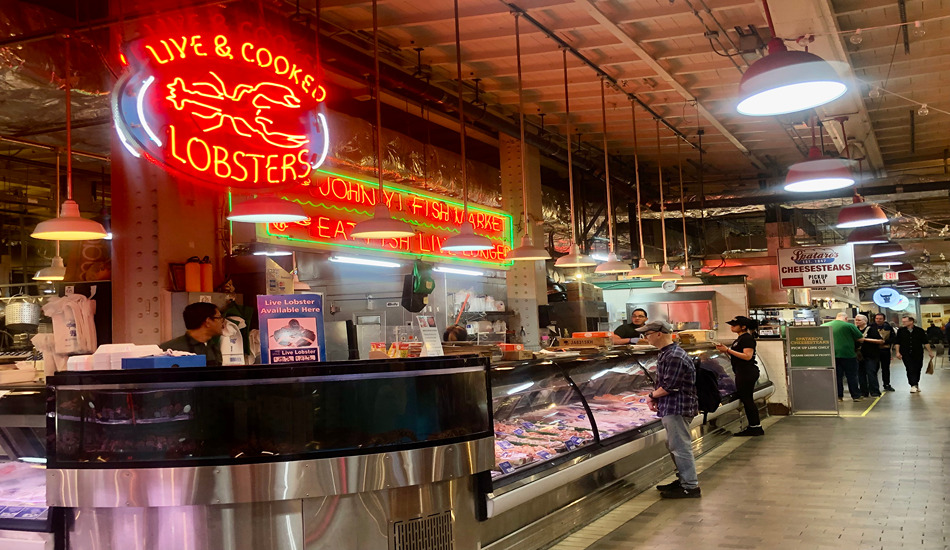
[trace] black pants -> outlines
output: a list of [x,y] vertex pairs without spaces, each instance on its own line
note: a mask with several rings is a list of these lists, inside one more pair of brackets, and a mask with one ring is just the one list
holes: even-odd
[[749,426],[760,426],[760,418],[758,408],[754,402],[753,394],[755,385],[759,377],[759,371],[757,367],[750,368],[739,368],[735,369],[735,379],[738,398],[743,405]]
[[890,386],[890,372],[891,352],[890,348],[880,350],[880,368],[883,386]]
[[920,381],[921,373],[923,365],[924,356],[911,356],[907,354],[902,354],[902,359],[906,369],[906,373],[909,385],[912,386],[918,386]]

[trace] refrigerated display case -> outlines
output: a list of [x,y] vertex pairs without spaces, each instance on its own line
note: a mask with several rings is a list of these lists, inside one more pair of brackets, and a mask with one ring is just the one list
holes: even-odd
[[[243,542],[234,548],[278,549],[307,547],[312,550],[349,547],[347,541],[358,540],[361,550],[388,550],[397,530],[429,529],[434,521],[450,527],[456,549],[474,548],[475,499],[473,478],[486,475],[493,463],[487,359],[472,356],[306,364],[290,366],[247,366],[60,373],[50,378],[48,461],[49,504],[67,509],[69,549],[118,550],[130,539],[144,543],[143,549],[190,548],[216,550],[223,538]],[[383,527],[369,532],[362,527],[372,522]]]
[[[551,541],[551,534],[583,516],[582,512],[567,512],[581,499],[599,498],[624,479],[639,475],[649,483],[671,467],[663,444],[665,437],[659,419],[647,406],[647,394],[654,388],[658,350],[639,346],[592,353],[573,358],[497,363],[492,368],[492,405],[494,417],[496,465],[492,471],[491,486],[482,492],[482,545],[488,549],[539,547]],[[699,454],[722,440],[739,421],[733,372],[728,356],[717,351],[711,343],[683,346],[698,365],[718,373],[723,405],[703,423],[702,414],[693,420],[694,447]],[[760,404],[773,391],[765,367],[757,356],[761,373],[754,393]]]

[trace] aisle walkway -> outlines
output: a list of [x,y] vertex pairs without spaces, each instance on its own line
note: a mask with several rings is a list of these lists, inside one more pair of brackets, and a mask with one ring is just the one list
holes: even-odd
[[769,418],[765,423],[767,435],[759,438],[736,438],[700,459],[702,498],[698,500],[661,500],[655,490],[646,491],[550,548],[554,550],[629,550],[639,548],[660,548],[664,550],[737,549],[799,550],[804,549],[950,549],[950,370],[940,367],[934,376],[923,375],[920,394],[910,394],[903,368],[898,362],[891,375],[896,392],[887,392],[879,401],[842,402],[842,418],[800,417]]

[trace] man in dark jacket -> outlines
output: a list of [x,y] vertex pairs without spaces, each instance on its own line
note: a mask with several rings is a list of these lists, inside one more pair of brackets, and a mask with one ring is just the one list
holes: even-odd
[[919,384],[924,358],[924,348],[932,359],[935,355],[927,338],[926,332],[915,324],[915,319],[911,316],[903,316],[901,320],[903,325],[897,332],[895,347],[896,357],[904,362],[911,393],[920,393]]
[[874,316],[874,327],[885,343],[879,344],[879,353],[880,367],[883,386],[884,391],[895,391],[890,382],[890,374],[891,348],[894,341],[895,332],[892,326],[886,322],[884,313],[879,313]]

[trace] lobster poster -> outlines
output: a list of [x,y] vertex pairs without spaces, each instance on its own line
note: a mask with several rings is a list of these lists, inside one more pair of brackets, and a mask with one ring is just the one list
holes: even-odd
[[326,356],[323,314],[323,295],[318,293],[311,294],[279,295],[258,295],[257,300],[261,347],[261,362],[271,364],[285,364],[307,362],[326,361]]

